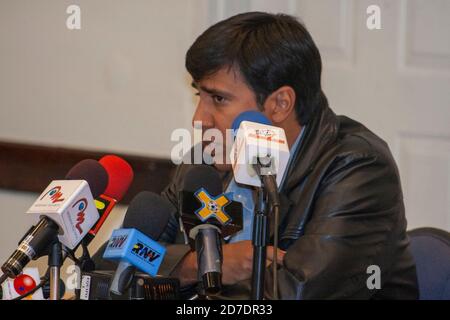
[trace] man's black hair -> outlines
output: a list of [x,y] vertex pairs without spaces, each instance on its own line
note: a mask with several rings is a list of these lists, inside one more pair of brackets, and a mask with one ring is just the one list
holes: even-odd
[[321,88],[321,71],[322,67],[320,53],[307,29],[294,17],[283,14],[272,14],[261,12],[250,12],[233,16],[212,26],[199,36],[187,52],[186,57],[186,68],[196,82],[207,76],[211,75],[225,67],[234,68],[241,73],[245,81],[255,93],[260,108],[268,96],[273,92],[285,85],[292,87],[296,94],[296,116],[301,125],[308,123],[317,108],[327,105],[327,100]]

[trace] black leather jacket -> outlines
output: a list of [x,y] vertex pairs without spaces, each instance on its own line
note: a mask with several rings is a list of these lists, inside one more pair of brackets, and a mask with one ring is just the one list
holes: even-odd
[[[305,129],[304,138],[293,159],[280,195],[281,201],[279,232],[279,247],[287,251],[282,265],[278,270],[278,291],[280,299],[417,299],[418,293],[415,265],[409,249],[402,192],[397,168],[387,144],[361,124],[344,116],[336,116],[329,107],[321,107]],[[183,238],[178,229],[177,219],[172,218],[164,236],[166,241],[174,243],[170,245],[162,267],[162,274],[169,275],[180,260],[190,248],[183,244]],[[172,182],[162,194],[178,207],[177,194],[183,183],[184,174],[189,166],[180,165]],[[250,281],[244,281],[235,285],[224,287],[221,298],[250,299]],[[368,289],[367,281],[371,274],[367,268],[373,264],[381,269],[381,289]],[[268,267],[266,274],[266,297],[271,299],[272,268]]]

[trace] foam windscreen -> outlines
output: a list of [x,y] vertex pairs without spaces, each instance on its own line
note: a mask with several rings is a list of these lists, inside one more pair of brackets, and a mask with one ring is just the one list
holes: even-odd
[[104,193],[107,187],[109,179],[108,174],[104,167],[97,161],[92,159],[86,159],[81,161],[71,168],[66,175],[65,179],[70,180],[85,180],[89,185],[92,194],[94,198],[95,198]]
[[123,224],[123,228],[135,228],[149,237],[154,240],[157,241],[167,225],[170,217],[175,214],[176,209],[171,203],[160,196],[154,193],[147,191],[142,191],[133,198],[126,212]]
[[101,158],[99,162],[106,170],[109,178],[109,182],[104,193],[106,195],[113,198],[118,201],[119,201],[124,197],[130,186],[133,180],[134,175],[133,170],[129,163],[123,159],[117,156],[113,155],[108,155]]
[[195,192],[202,188],[203,188],[212,196],[218,196],[223,192],[223,188],[221,179],[219,174],[216,169],[211,166],[205,165],[196,165],[189,169],[185,176],[183,188],[184,191]]

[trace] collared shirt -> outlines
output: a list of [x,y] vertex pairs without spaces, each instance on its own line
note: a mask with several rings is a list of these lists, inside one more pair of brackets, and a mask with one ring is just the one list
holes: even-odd
[[[233,178],[227,188],[226,193],[230,193],[231,197],[235,201],[241,202],[243,206],[243,230],[230,238],[230,243],[239,241],[248,240],[252,240],[252,233],[254,213],[254,200],[253,193],[254,189],[249,186],[242,185],[237,183]],[[304,126],[299,134],[296,139],[290,151],[290,154],[287,166],[287,169],[289,168],[293,159],[294,155],[296,151],[300,145],[303,137],[305,126]],[[288,170],[286,170],[281,181],[279,190],[283,186],[286,176]]]

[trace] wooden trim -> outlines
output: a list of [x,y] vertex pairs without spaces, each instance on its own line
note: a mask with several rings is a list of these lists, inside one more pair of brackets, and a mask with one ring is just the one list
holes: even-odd
[[[0,188],[41,193],[49,183],[51,181],[57,179],[63,179],[65,175],[72,166],[84,159],[99,159],[107,154],[113,154],[110,152],[105,152],[44,146],[6,142],[0,141]],[[130,163],[134,171],[134,180],[121,204],[128,204],[133,197],[138,193],[144,190],[160,193],[168,184],[174,172],[175,166],[170,160],[132,155],[120,153],[112,153],[121,157]]]

